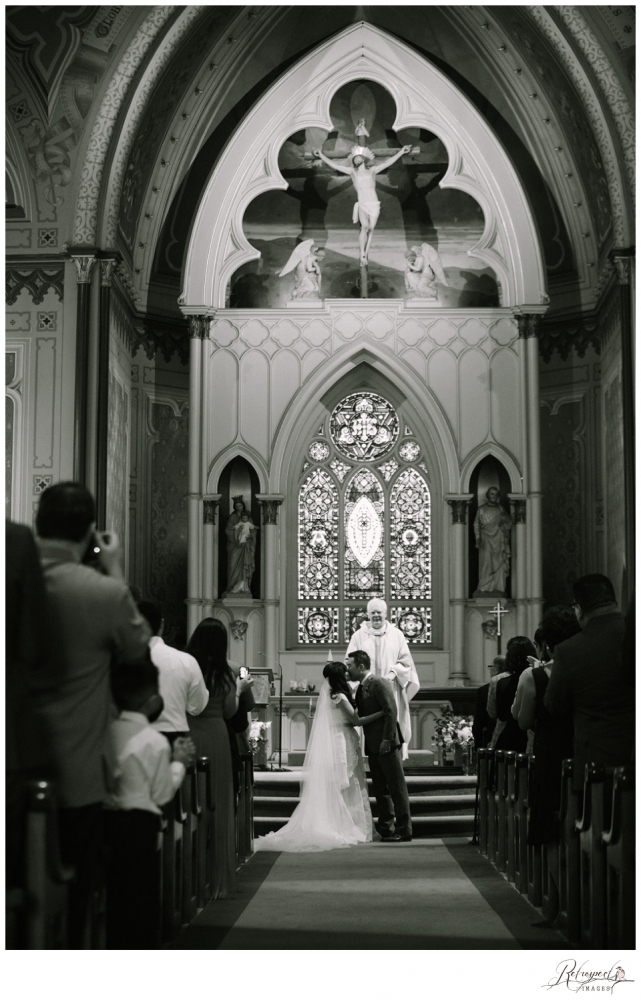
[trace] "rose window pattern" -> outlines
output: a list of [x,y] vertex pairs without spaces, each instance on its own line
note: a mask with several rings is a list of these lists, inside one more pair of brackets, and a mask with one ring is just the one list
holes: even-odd
[[310,440],[298,492],[298,553],[297,578],[290,593],[296,598],[296,631],[290,635],[295,644],[337,645],[346,643],[366,617],[366,602],[374,596],[387,600],[389,620],[400,628],[410,645],[432,642],[431,533],[431,506],[428,469],[422,457],[425,453],[415,438],[399,440],[399,416],[389,402],[375,392],[363,391],[345,397]]
[[335,407],[330,419],[330,435],[335,446],[342,455],[354,461],[373,461],[386,455],[396,443],[399,433],[399,422],[395,411],[389,402],[373,392],[359,392],[346,397]]

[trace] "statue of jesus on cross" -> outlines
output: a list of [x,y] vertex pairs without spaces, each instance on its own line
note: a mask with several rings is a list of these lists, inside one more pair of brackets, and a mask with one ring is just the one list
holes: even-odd
[[375,154],[366,146],[354,145],[348,158],[351,162],[351,167],[343,166],[330,160],[320,149],[314,149],[313,154],[333,169],[351,177],[357,196],[357,202],[354,207],[353,222],[360,222],[360,230],[359,241],[361,266],[366,266],[368,262],[368,254],[373,234],[380,212],[380,203],[376,196],[376,175],[385,170],[404,155],[412,152],[413,147],[409,145],[404,146],[393,155],[375,166],[370,165],[376,160]]

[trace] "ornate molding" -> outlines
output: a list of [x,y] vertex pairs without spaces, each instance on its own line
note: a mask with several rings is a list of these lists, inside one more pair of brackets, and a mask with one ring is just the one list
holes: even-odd
[[156,352],[160,351],[165,361],[169,363],[173,355],[177,354],[181,363],[186,366],[189,361],[189,341],[186,326],[178,323],[174,324],[146,315],[135,324],[135,329],[137,340],[135,347],[141,346],[149,359],[153,360]]
[[220,495],[216,498],[203,498],[203,524],[216,525],[216,515],[220,502]]
[[545,363],[549,363],[555,350],[559,352],[561,359],[566,360],[573,348],[580,359],[591,345],[598,354],[601,348],[601,339],[599,331],[600,324],[596,317],[592,315],[589,317],[558,321],[552,325],[543,325],[539,339],[540,356]]
[[525,524],[527,519],[526,516],[526,498],[512,494],[508,494],[512,510],[513,519],[515,524]]
[[92,129],[86,154],[80,183],[74,223],[74,242],[78,244],[91,244],[96,240],[97,216],[103,170],[118,115],[130,85],[150,47],[176,9],[175,6],[154,6],[138,30],[111,79]]
[[237,619],[230,623],[230,629],[235,640],[242,640],[248,629],[248,622]]
[[10,306],[16,302],[22,290],[26,289],[30,294],[34,304],[41,304],[45,296],[50,289],[54,291],[62,303],[64,296],[64,268],[59,266],[51,267],[39,267],[33,268],[27,267],[7,266],[6,273],[6,303]]
[[97,259],[96,254],[69,254],[75,265],[77,273],[77,284],[89,284],[91,281],[93,269]]
[[635,255],[634,249],[627,249],[623,250],[617,249],[613,249],[610,255],[615,267],[619,285],[622,286],[629,286],[631,281],[631,271],[632,259]]
[[467,522],[467,511],[470,502],[474,494],[464,494],[456,495],[452,494],[445,497],[446,501],[451,508],[452,520],[452,524],[461,524],[465,525]]
[[278,521],[278,508],[283,502],[284,496],[280,495],[260,494],[256,494],[256,498],[261,506],[264,525],[277,525]]
[[111,287],[114,270],[118,262],[117,256],[112,258],[105,258],[100,260],[100,279],[101,287]]
[[188,319],[189,335],[190,339],[207,339],[209,332],[211,321],[211,316],[206,315],[190,315]]
[[[531,5],[523,9],[532,18],[553,48],[581,97],[599,148],[607,178],[612,208],[615,240],[623,245],[628,239],[625,207],[622,195],[617,158],[599,102],[582,65],[577,59],[572,46],[550,15],[549,8],[539,5]],[[623,110],[629,105],[617,81],[613,84],[614,72],[584,20],[577,7],[565,7],[558,6],[554,9],[588,61],[604,92],[612,99],[615,89],[619,90],[622,99],[619,110],[624,111],[623,116],[612,110],[622,143],[631,191],[634,192],[634,119],[629,123],[629,113]]]
[[540,314],[523,313],[516,316],[519,334],[519,338],[524,338],[539,337],[540,318]]

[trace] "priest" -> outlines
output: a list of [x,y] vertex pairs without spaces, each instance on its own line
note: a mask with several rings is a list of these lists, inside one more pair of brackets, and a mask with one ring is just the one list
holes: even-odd
[[407,759],[411,733],[411,719],[409,703],[421,687],[415,666],[405,638],[401,630],[387,620],[387,604],[379,598],[373,598],[367,605],[368,619],[353,634],[347,649],[346,657],[357,650],[364,650],[369,654],[374,675],[386,678],[392,684],[398,711],[398,722],[403,738],[402,759]]

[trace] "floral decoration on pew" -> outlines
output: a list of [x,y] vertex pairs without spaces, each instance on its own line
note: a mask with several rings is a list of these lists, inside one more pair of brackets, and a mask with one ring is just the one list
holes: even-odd
[[456,715],[448,708],[443,711],[442,716],[435,721],[435,734],[432,738],[432,743],[437,747],[448,750],[458,746],[463,748],[471,746],[473,742],[472,728],[473,718]]
[[266,748],[267,740],[267,724],[259,720],[253,720],[250,725],[249,742],[252,755],[256,756],[258,754]]
[[310,683],[306,678],[299,681],[295,680],[290,680],[290,686],[289,693],[298,694],[312,694],[315,690],[315,685]]

